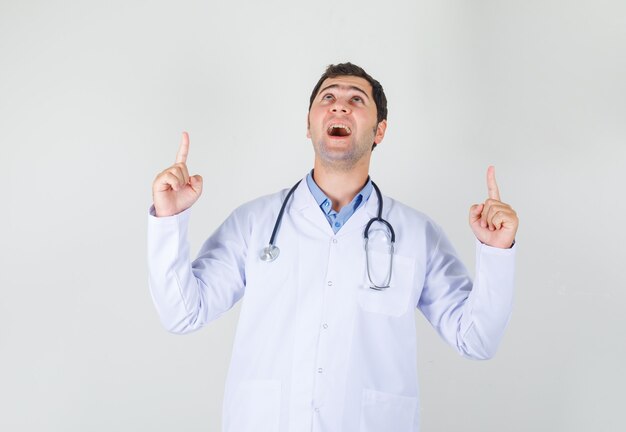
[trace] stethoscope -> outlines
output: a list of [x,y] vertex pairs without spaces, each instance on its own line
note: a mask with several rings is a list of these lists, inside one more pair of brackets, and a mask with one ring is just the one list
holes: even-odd
[[[389,222],[382,218],[383,202],[381,193],[377,185],[372,180],[372,185],[377,195],[378,201],[378,209],[377,216],[369,220],[364,231],[364,245],[365,249],[367,274],[370,284],[370,288],[377,290],[389,288],[392,274],[395,237],[395,233],[393,227]],[[390,241],[389,250],[389,265],[387,277],[382,285],[378,285],[373,282],[370,271],[370,266],[368,246],[370,228],[375,221],[383,224],[388,228],[390,235],[386,233]],[[280,255],[280,250],[275,244],[275,240],[284,212],[287,203],[302,180],[300,180],[290,189],[283,202],[273,228],[269,243],[262,251],[260,255],[261,260],[269,263],[274,261]]]

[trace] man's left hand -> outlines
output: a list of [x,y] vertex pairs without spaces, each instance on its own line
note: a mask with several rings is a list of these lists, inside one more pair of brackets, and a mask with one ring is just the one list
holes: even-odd
[[516,212],[511,207],[511,206],[500,201],[500,196],[498,187],[495,178],[495,167],[489,166],[487,172],[488,199],[482,204],[475,204],[470,209],[469,220],[470,226],[478,240],[487,245],[500,248],[509,248],[513,245],[519,222]]

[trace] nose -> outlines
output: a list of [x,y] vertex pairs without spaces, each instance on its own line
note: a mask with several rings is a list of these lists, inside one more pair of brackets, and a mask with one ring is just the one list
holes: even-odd
[[346,114],[350,113],[350,111],[349,107],[345,105],[345,104],[338,100],[331,106],[331,112],[336,113],[340,112],[344,114]]

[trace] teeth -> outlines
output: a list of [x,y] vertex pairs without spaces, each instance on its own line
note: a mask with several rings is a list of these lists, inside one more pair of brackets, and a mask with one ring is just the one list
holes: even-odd
[[351,133],[351,129],[346,125],[342,124],[331,124],[328,130],[330,132],[334,129],[344,129],[349,133]]

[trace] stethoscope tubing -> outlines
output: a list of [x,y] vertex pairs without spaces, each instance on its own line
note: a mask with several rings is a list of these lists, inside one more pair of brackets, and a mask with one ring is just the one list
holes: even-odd
[[302,180],[299,180],[289,191],[282,203],[281,208],[277,217],[270,239],[268,246],[275,246],[274,241],[275,243],[275,238],[279,227],[282,221],[284,211],[287,203],[297,187],[298,187]]
[[[372,185],[377,195],[378,203],[377,216],[369,220],[364,230],[364,243],[366,258],[367,275],[371,284],[370,288],[377,290],[381,290],[389,288],[393,269],[393,261],[395,238],[395,232],[392,226],[389,222],[382,218],[383,204],[382,195],[377,185],[372,180]],[[376,285],[371,278],[370,269],[368,248],[369,232],[371,225],[375,222],[379,222],[385,225],[389,230],[391,234],[390,243],[390,261],[388,275],[386,280],[383,285]],[[299,180],[289,191],[283,201],[278,215],[273,228],[269,243],[263,250],[260,256],[261,260],[268,262],[274,261],[280,253],[280,249],[275,245],[276,236],[280,227],[287,203],[302,180]]]
[[391,244],[395,243],[395,232],[393,228],[389,222],[382,218],[383,203],[382,196],[380,190],[376,184],[372,180],[372,185],[374,188],[377,195],[378,201],[378,208],[377,217],[369,220],[365,228],[364,233],[364,238],[367,239],[369,238],[369,230],[373,222],[380,222],[386,225],[389,229],[391,233]]

